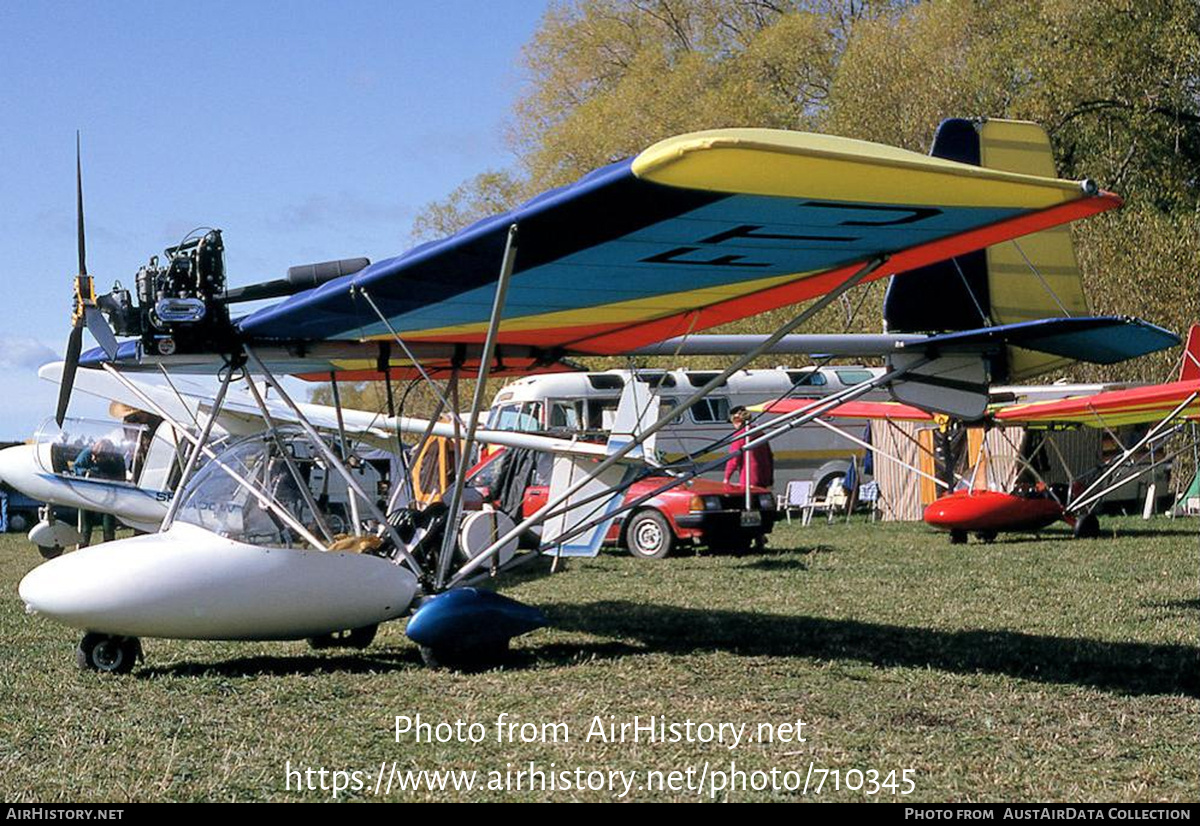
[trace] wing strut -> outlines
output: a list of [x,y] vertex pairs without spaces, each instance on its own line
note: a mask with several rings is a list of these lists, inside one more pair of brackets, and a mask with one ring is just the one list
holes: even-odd
[[443,534],[435,586],[440,589],[445,583],[457,541],[459,516],[461,511],[463,489],[478,425],[478,417],[485,401],[486,385],[496,345],[496,341],[517,253],[518,225],[514,223],[509,227],[498,281],[472,401],[465,440],[458,454],[458,460],[446,523],[447,527]]
[[[331,371],[330,378],[332,398],[335,408],[340,444],[341,458],[343,462],[348,462],[350,458],[350,451],[345,427],[343,410],[335,372]],[[353,523],[353,533],[356,537],[362,535],[362,527],[357,498],[351,495],[350,499],[351,519]]]
[[[1184,411],[1200,396],[1200,392],[1193,392],[1169,414],[1156,425],[1136,444],[1128,449],[1082,492],[1070,502],[1069,509],[1077,512],[1096,502],[1111,490],[1107,487],[1097,495],[1091,494],[1126,461],[1145,445],[1155,440],[1172,424],[1174,419]],[[1133,478],[1129,477],[1122,480],[1122,484]]]
[[866,263],[834,288],[807,307],[763,342],[738,358],[728,367],[663,415],[653,424],[635,438],[595,466],[592,471],[572,483],[564,492],[550,499],[539,513],[527,518],[464,565],[448,584],[454,586],[494,556],[503,546],[533,525],[545,520],[539,514],[551,512],[590,482],[639,447],[642,443],[707,396],[736,372],[770,349],[786,335],[796,329],[888,261],[886,256],[881,256]]
[[343,478],[354,495],[358,496],[367,507],[373,517],[385,528],[402,559],[420,579],[424,579],[424,572],[417,561],[404,552],[405,545],[372,498],[368,497],[355,477],[320,435],[275,377],[265,366],[250,347],[246,345],[244,352],[257,373],[261,374],[291,411],[309,439],[329,463]]
[[208,442],[213,427],[221,411],[229,387],[233,379],[234,370],[230,367],[225,372],[207,420],[204,425],[198,441],[190,452],[176,488],[176,494],[172,499],[171,503],[160,527],[160,531],[166,530],[173,522],[183,497],[182,493],[191,476],[194,471],[203,447]]
[[[359,288],[358,292],[364,298],[399,345],[420,375],[430,386],[442,407],[450,407],[452,416],[458,417],[458,411],[453,408],[439,386],[429,375],[417,357],[381,311],[371,296],[365,288]],[[384,375],[390,376],[390,362]]]
[[[181,435],[193,444],[195,451],[202,451],[208,459],[256,499],[263,508],[269,510],[314,547],[321,550],[327,550],[327,546],[319,540],[273,498],[221,460],[213,450],[168,413],[163,407],[124,376],[110,364],[104,362],[103,369],[111,375],[147,405],[147,409],[161,417]],[[177,499],[183,495],[180,488],[176,494]],[[164,531],[169,525],[164,521]]]

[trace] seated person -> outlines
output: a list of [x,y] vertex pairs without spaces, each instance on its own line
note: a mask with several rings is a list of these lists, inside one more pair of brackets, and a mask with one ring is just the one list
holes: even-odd
[[75,475],[124,481],[126,477],[125,458],[108,439],[101,439],[82,450],[76,457],[73,468]]

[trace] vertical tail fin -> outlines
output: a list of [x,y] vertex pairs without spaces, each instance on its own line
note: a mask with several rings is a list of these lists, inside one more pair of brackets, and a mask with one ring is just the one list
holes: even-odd
[[1200,380],[1200,324],[1195,324],[1190,327],[1183,355],[1179,381],[1191,381]]
[[[884,304],[885,329],[889,332],[940,332],[1014,323],[1052,317],[1088,315],[1089,311],[1070,234],[1059,229],[1040,232],[911,271],[890,280]],[[995,170],[1050,177],[1056,176],[1053,154],[1047,132],[1034,123],[996,119],[977,120],[949,119],[938,125],[930,155]],[[1037,375],[1067,364],[1069,360],[1010,346],[1002,371],[1009,381]]]

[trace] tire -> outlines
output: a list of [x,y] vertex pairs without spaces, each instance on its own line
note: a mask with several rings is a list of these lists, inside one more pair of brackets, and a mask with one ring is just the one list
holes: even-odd
[[644,559],[663,559],[671,554],[675,542],[675,538],[667,521],[660,513],[654,510],[644,510],[637,513],[629,523],[625,532],[625,544],[631,555]]
[[1098,518],[1093,512],[1081,517],[1077,520],[1073,529],[1074,537],[1078,539],[1095,539],[1100,537],[1100,526]]
[[965,530],[955,529],[950,531],[949,538],[950,544],[954,545],[961,544],[965,544],[968,540],[968,535]]
[[56,546],[38,546],[38,551],[42,558],[48,560],[56,558],[62,555],[63,549]]
[[510,639],[499,642],[462,648],[454,647],[435,648],[427,646],[419,646],[420,655],[425,666],[434,670],[456,670],[469,671],[480,670],[500,664],[504,661],[510,651]]
[[30,528],[30,520],[23,512],[17,512],[9,515],[8,522],[8,531],[12,533],[24,533]]
[[325,516],[326,523],[331,533],[335,535],[346,534],[350,532],[349,520],[343,514],[336,512],[327,512]]
[[986,531],[981,531],[976,533],[977,538],[981,541],[989,544],[994,542],[999,534],[994,530],[988,530]]
[[124,674],[132,670],[141,654],[140,641],[135,637],[122,637],[88,632],[83,638],[76,650],[76,659],[80,669],[116,674]]

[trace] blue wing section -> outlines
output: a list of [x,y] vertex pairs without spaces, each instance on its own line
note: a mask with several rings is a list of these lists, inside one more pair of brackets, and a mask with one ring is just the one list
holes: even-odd
[[627,160],[594,172],[571,186],[547,193],[506,214],[487,219],[447,239],[425,245],[249,315],[237,324],[250,339],[289,340],[365,339],[386,337],[389,331],[357,292],[365,289],[395,329],[402,334],[450,336],[478,331],[488,319],[508,226],[520,226],[519,251],[505,311],[505,341],[552,347],[570,344],[577,329],[661,318],[691,306],[702,307],[760,289],[764,279],[830,270],[888,252],[925,245],[1022,214],[1014,208],[887,206],[715,192],[667,186],[636,178]]

